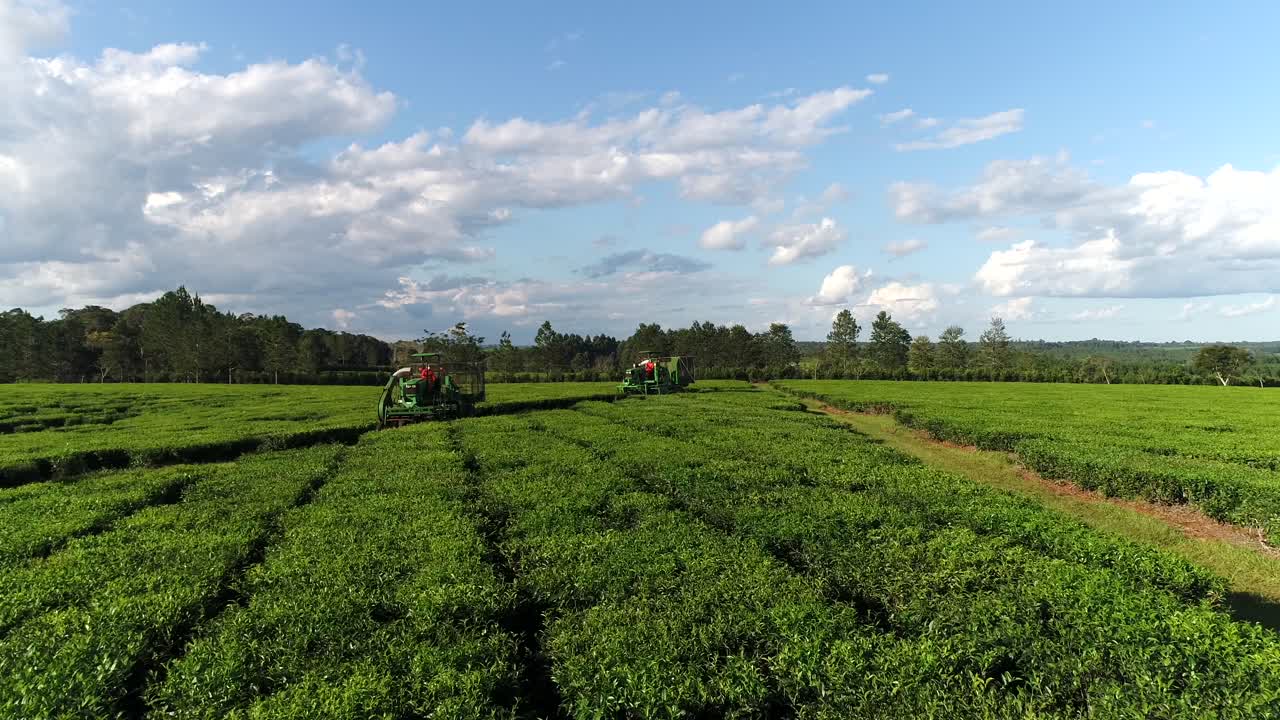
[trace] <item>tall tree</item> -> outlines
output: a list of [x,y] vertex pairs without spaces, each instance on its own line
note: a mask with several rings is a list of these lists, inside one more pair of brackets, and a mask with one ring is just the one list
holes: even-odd
[[513,343],[510,332],[502,331],[497,348],[493,351],[491,364],[493,369],[503,372],[515,372],[518,368],[519,354]]
[[908,359],[908,368],[915,376],[922,376],[928,379],[935,363],[935,352],[934,345],[927,335],[918,335],[910,344]]
[[957,371],[965,369],[969,361],[969,347],[963,338],[965,331],[961,327],[953,325],[946,328],[939,337],[936,354],[936,367],[942,370]]
[[1230,384],[1231,378],[1243,371],[1251,362],[1250,353],[1245,349],[1223,344],[1216,344],[1201,348],[1194,357],[1192,365],[1195,370],[1202,373],[1214,376],[1224,387]]
[[557,366],[564,365],[566,360],[562,356],[562,336],[555,331],[550,321],[544,321],[535,334],[535,345],[537,356],[543,368],[549,370]]
[[445,332],[425,331],[426,335],[419,340],[424,352],[440,352],[444,363],[471,363],[483,360],[484,354],[481,348],[485,338],[470,334],[466,322],[459,322]]
[[1011,360],[1010,339],[1002,319],[997,316],[992,317],[990,327],[981,334],[979,341],[979,364],[988,371],[990,377],[994,380],[997,375],[1009,368]]
[[884,372],[894,372],[904,369],[907,365],[911,336],[902,325],[892,319],[890,314],[882,310],[872,322],[870,340],[870,352],[872,361]]
[[762,359],[766,366],[775,367],[786,367],[798,362],[800,357],[791,330],[787,324],[781,323],[772,323],[767,331],[756,336],[757,343],[761,349]]
[[274,316],[262,322],[260,330],[261,342],[264,352],[264,368],[273,375],[273,383],[279,383],[279,373],[294,371],[298,355],[297,351],[303,328],[296,324],[288,322],[284,316]]
[[833,320],[831,330],[827,336],[826,352],[833,362],[846,362],[855,358],[857,349],[857,341],[861,329],[856,320],[848,309],[841,309]]

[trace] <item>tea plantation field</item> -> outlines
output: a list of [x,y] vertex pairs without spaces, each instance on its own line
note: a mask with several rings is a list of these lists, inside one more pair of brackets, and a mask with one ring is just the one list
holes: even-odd
[[[0,486],[77,473],[97,468],[227,459],[257,448],[284,448],[324,441],[350,441],[376,424],[375,408],[381,389],[368,387],[163,384],[0,385]],[[617,383],[490,384],[482,412],[553,405],[564,400],[612,396]]]
[[702,392],[488,416],[363,434],[356,442],[246,454],[236,460],[111,471],[0,489],[0,717],[292,718],[1205,718],[1280,718],[1280,636],[1226,614],[1221,581],[1179,558],[1102,534],[1020,498],[923,466],[771,390],[719,383]]
[[1020,384],[1010,383],[925,383],[870,381],[781,381],[774,386],[800,396],[817,398],[847,410],[893,412],[898,422],[927,431],[939,439],[1015,453],[1027,465],[1046,476],[1070,481],[1112,495],[1143,498],[1168,503],[1192,503],[1219,520],[1261,529],[1272,543],[1280,543],[1280,392],[1248,387]]

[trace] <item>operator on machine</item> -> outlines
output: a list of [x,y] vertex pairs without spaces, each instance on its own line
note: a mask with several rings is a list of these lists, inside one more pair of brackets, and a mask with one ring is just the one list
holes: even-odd
[[437,375],[430,367],[425,365],[421,368],[420,375],[420,382],[425,383],[426,387],[426,396],[434,399],[437,393]]

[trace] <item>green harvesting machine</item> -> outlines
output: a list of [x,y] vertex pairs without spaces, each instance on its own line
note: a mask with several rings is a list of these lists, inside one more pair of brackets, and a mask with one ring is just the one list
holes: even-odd
[[619,392],[629,395],[634,394],[667,394],[679,391],[694,383],[695,379],[693,356],[661,356],[649,351],[641,351],[639,361],[625,371],[623,380],[619,387]]
[[423,421],[446,419],[474,414],[476,404],[485,400],[485,378],[483,362],[465,362],[449,363],[448,368],[441,360],[441,353],[414,353],[411,366],[401,368],[392,374],[384,388],[378,406],[379,428],[394,427]]

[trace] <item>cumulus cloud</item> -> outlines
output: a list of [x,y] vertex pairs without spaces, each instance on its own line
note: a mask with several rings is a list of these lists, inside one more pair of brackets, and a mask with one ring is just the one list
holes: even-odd
[[[357,314],[344,320],[363,324],[370,315],[360,304],[380,295],[395,276],[422,264],[476,263],[495,257],[485,238],[494,227],[519,221],[522,210],[567,207],[634,197],[636,186],[656,182],[672,183],[687,198],[744,205],[768,200],[788,177],[806,165],[805,149],[840,131],[838,116],[871,91],[837,88],[767,104],[713,111],[682,103],[677,94],[623,116],[597,120],[587,112],[562,121],[477,120],[460,132],[422,132],[374,147],[353,144],[326,158],[315,143],[345,142],[382,129],[396,112],[398,98],[369,84],[358,69],[322,59],[254,63],[227,73],[197,70],[204,46],[172,43],[138,53],[109,49],[92,61],[22,56],[0,64],[0,293],[11,304],[40,307],[94,303],[118,306],[182,283],[230,298],[248,298],[308,322],[328,322],[335,307]],[[19,53],[62,32],[67,12],[55,4],[0,2],[0,52]],[[649,258],[660,274],[670,259]]]
[[371,331],[387,328],[382,334],[394,334],[394,329],[416,321],[415,327],[429,327],[432,322],[444,328],[461,318],[468,321],[479,334],[496,335],[501,329],[524,328],[529,332],[545,319],[551,319],[561,331],[598,332],[601,326],[636,317],[637,308],[671,317],[679,317],[688,298],[696,296],[710,306],[749,291],[747,286],[736,278],[707,272],[698,274],[638,271],[561,282],[532,279],[502,280],[489,278],[437,276],[425,279],[403,276],[378,299],[355,309]]
[[911,108],[906,108],[897,111],[880,115],[879,117],[882,126],[889,126],[910,118],[916,114]]
[[890,204],[899,219],[911,222],[935,223],[1033,213],[1069,213],[1077,209],[1101,206],[1109,202],[1114,194],[1090,179],[1086,173],[1071,166],[1068,155],[1062,154],[1054,158],[1034,157],[1027,160],[1001,160],[988,163],[977,183],[948,193],[928,183],[896,182],[889,187]]
[[1031,319],[1035,312],[1033,308],[1033,299],[1029,297],[1015,298],[990,308],[991,316],[1001,318],[1008,321],[1019,321]]
[[788,265],[802,260],[816,258],[831,252],[845,239],[846,233],[833,219],[824,217],[818,223],[800,224],[779,227],[770,235],[769,244],[775,249],[768,263],[773,266]]
[[[975,275],[982,289],[994,295],[1042,295],[1112,297],[1171,297],[1280,291],[1280,190],[1280,169],[1267,172],[1238,170],[1227,164],[1204,178],[1180,172],[1140,173],[1123,185],[1109,186],[1098,183],[1060,157],[1056,160],[999,161],[989,165],[976,185],[948,192],[929,185],[898,183],[890,188],[890,202],[899,219],[927,223],[1024,216],[1037,217],[1042,226],[1062,233],[1066,242],[1051,244],[1025,240],[992,253]],[[979,240],[999,240],[1004,230],[979,233]]]
[[67,33],[70,12],[65,5],[55,0],[0,0],[0,64],[16,61],[29,49],[41,47],[57,41]]
[[933,138],[897,144],[894,149],[902,151],[937,149],[948,149],[981,142],[1021,130],[1023,125],[1024,109],[1012,109],[977,118],[961,119],[952,126],[937,133]]
[[868,74],[865,78],[867,82],[874,84],[884,84],[888,82],[891,77],[885,73],[874,73],[872,74]]
[[860,273],[854,265],[843,265],[836,268],[824,277],[818,293],[807,300],[808,304],[821,306],[843,304],[850,302],[850,298],[857,292],[861,291],[872,275],[870,270]]
[[933,313],[939,308],[938,289],[931,283],[909,285],[898,282],[891,282],[872,291],[865,303],[875,309],[885,311],[897,318],[912,322],[918,321]]
[[742,250],[746,245],[746,236],[755,231],[759,224],[759,220],[754,215],[736,221],[728,220],[721,221],[704,231],[700,237],[699,244],[702,248],[710,250]]
[[615,274],[629,268],[635,271],[661,273],[692,273],[710,269],[710,264],[694,259],[670,253],[656,253],[646,250],[635,250],[610,255],[597,262],[582,268],[580,272],[590,278],[599,278]]
[[927,243],[917,238],[912,238],[900,241],[894,241],[887,244],[882,248],[884,252],[897,258],[901,258],[920,251],[927,248]]

